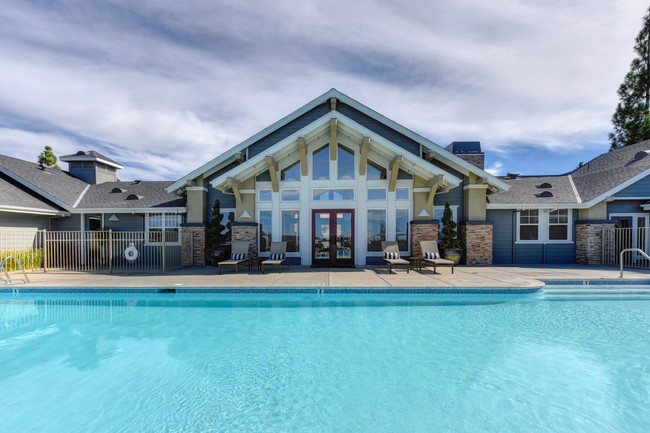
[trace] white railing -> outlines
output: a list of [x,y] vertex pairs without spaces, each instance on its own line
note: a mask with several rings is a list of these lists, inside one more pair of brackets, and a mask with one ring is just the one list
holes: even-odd
[[136,272],[162,272],[180,266],[181,260],[180,232],[155,232],[137,231],[119,232],[110,230],[104,231],[58,231],[1,229],[0,234],[0,259],[11,255],[18,257],[26,269],[48,271],[106,272],[111,273]]
[[[641,268],[650,269],[650,260],[641,252],[650,250],[650,227],[640,227],[636,228],[619,228],[603,229],[602,238],[602,265],[621,266],[632,268]],[[625,251],[629,252],[629,254],[621,254]]]
[[650,256],[647,254],[642,250],[638,248],[628,248],[630,249],[625,249],[620,252],[620,273],[619,278],[623,278],[624,266],[624,254],[627,252],[635,252],[641,254],[645,259],[650,260]]
[[[31,283],[22,265],[18,259],[14,256],[9,256],[4,258],[0,262],[0,271],[4,272],[5,278],[0,273],[0,281],[1,281],[7,284],[14,284],[15,281],[21,281],[25,284]],[[10,262],[11,258],[16,263],[22,272],[24,278],[11,278],[8,272],[5,268],[6,263]]]

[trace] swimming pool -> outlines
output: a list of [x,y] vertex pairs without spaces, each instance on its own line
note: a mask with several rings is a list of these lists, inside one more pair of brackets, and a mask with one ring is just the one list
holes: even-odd
[[532,295],[491,295],[225,294],[94,294],[4,294],[0,305],[0,431],[97,432],[197,431],[414,432],[450,431],[650,432],[650,297],[641,294],[606,300]]

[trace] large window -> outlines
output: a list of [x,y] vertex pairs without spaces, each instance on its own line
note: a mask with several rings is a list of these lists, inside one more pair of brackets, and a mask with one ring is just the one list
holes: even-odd
[[344,189],[313,189],[313,201],[349,201],[354,200],[354,189],[350,188]]
[[409,209],[396,209],[396,240],[398,244],[400,251],[408,251],[409,241]]
[[534,241],[539,240],[539,210],[522,210],[519,214],[519,241]]
[[568,225],[568,209],[559,209],[549,212],[549,240],[568,240],[568,232],[569,234]]
[[396,189],[396,200],[409,200],[410,198],[410,192],[408,187],[399,187],[397,188]]
[[285,202],[290,201],[299,201],[300,199],[300,190],[293,190],[287,189],[285,190],[281,190],[281,201]]
[[371,188],[367,190],[367,199],[370,200],[374,200],[385,201],[387,198],[387,192],[386,188]]
[[299,252],[299,210],[286,210],[282,212],[281,226],[282,240],[283,241],[287,242],[287,252]]
[[315,151],[314,150],[312,162],[313,170],[313,180],[329,180],[329,146],[327,145]]
[[367,168],[366,172],[367,180],[384,180],[387,178],[387,174],[386,169],[375,163],[369,160],[367,162]]
[[338,148],[338,180],[353,180],[355,176],[354,152],[346,147],[339,145]]
[[149,243],[157,243],[163,241],[163,235],[165,243],[179,243],[180,241],[179,235],[181,219],[180,215],[172,214],[149,214],[147,227],[148,231],[148,236],[147,238]]
[[300,161],[298,161],[281,171],[281,181],[300,181],[301,170]]
[[272,210],[261,210],[259,213],[259,228],[260,248],[260,252],[269,252],[272,238]]
[[386,209],[369,209],[367,212],[368,216],[367,233],[367,251],[372,252],[382,252],[381,242],[386,240]]
[[263,190],[259,190],[258,195],[258,201],[261,202],[272,202],[272,190],[264,189]]

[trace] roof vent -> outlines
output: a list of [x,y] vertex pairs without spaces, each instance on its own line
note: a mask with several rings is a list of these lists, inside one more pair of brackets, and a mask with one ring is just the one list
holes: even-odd
[[112,189],[111,193],[122,193],[126,191],[125,189],[117,188],[117,187]]
[[537,186],[537,188],[544,189],[548,188],[552,188],[552,185],[549,183],[545,182]]
[[134,180],[134,184],[141,184],[142,182],[142,180]]
[[553,194],[549,191],[545,191],[543,192],[535,195],[538,197],[541,198],[546,198],[553,197]]
[[143,198],[144,197],[139,195],[133,194],[129,194],[126,199],[127,200],[139,200]]
[[649,155],[650,154],[650,150],[646,150],[644,151],[640,151],[635,154],[634,159],[637,160],[642,159]]
[[511,179],[517,179],[517,177],[521,174],[517,172],[509,172],[511,173],[507,173],[507,177]]
[[86,154],[87,153],[83,151],[80,151],[76,152],[76,155],[79,156],[85,156]]

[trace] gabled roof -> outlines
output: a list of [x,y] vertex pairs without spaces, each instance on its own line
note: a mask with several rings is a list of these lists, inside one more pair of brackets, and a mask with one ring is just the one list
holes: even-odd
[[75,154],[61,156],[59,160],[66,162],[88,161],[99,162],[113,167],[117,169],[123,169],[124,167],[120,164],[100,153],[93,150],[89,151],[80,151]]
[[[107,182],[90,186],[90,187],[77,206],[77,210],[102,209],[130,209],[153,208],[179,208],[184,207],[186,203],[185,198],[179,196],[173,193],[169,193],[164,189],[173,182],[171,181],[127,181],[123,182]],[[123,192],[111,192],[120,190]]]
[[38,214],[49,215],[61,215],[66,213],[63,209],[44,199],[4,174],[0,173],[0,211],[9,212],[14,212]]
[[[501,205],[515,204],[526,205],[539,205],[544,203],[567,204],[573,204],[577,207],[588,208],[643,178],[650,175],[650,139],[636,144],[602,154],[580,167],[567,174],[555,176],[519,176],[515,179],[501,178],[512,186],[507,192],[498,192],[489,196],[490,207],[495,208]],[[550,198],[536,197],[536,193],[540,192],[536,186],[545,182],[549,183],[554,187],[550,190],[554,197]]]
[[491,174],[463,160],[440,146],[382,115],[335,89],[331,89],[258,133],[248,139],[228,150],[212,160],[184,176],[169,186],[167,190],[171,192],[181,189],[190,181],[208,172],[212,172],[218,167],[223,166],[232,161],[238,152],[244,152],[247,147],[298,118],[321,104],[327,103],[332,97],[343,103],[346,104],[403,135],[417,142],[421,145],[432,151],[445,163],[464,174],[471,172],[480,177],[486,178],[490,184],[499,189],[507,189],[509,185]]
[[62,170],[53,168],[45,168],[41,169],[38,164],[3,155],[0,155],[0,172],[59,206],[67,210],[71,209],[89,185],[85,182]]

